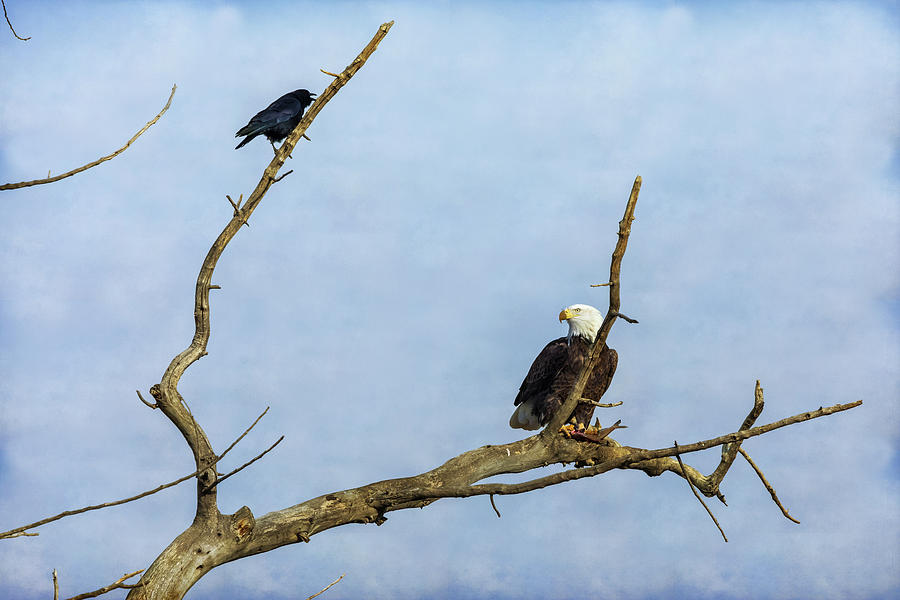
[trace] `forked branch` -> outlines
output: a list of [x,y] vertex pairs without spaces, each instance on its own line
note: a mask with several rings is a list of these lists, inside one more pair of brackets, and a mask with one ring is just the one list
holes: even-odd
[[[90,505],[80,509],[68,510],[50,517],[0,533],[0,540],[26,535],[31,536],[37,536],[37,533],[27,533],[28,530],[71,516],[87,512],[120,505],[138,500],[154,494],[188,480],[199,475],[201,469],[170,482],[130,497],[118,500],[95,505]],[[268,411],[268,406],[248,428],[225,449],[210,466],[213,466],[223,459],[255,426]]]

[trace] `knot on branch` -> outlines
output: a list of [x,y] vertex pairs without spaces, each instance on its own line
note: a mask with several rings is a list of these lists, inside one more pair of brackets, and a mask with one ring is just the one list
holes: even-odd
[[154,384],[149,390],[152,397],[158,402],[161,400],[162,396],[161,388],[159,384]]
[[242,543],[248,540],[255,525],[255,519],[250,509],[246,506],[242,506],[238,511],[232,515],[232,522],[230,528],[237,542]]

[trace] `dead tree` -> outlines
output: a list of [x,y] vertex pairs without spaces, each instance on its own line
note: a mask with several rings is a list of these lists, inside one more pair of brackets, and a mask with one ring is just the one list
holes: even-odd
[[[234,214],[207,254],[196,281],[194,309],[195,333],[189,346],[172,360],[159,382],[150,389],[154,403],[141,398],[149,407],[160,410],[180,431],[195,459],[196,471],[167,486],[192,478],[196,480],[196,510],[193,522],[164,549],[133,586],[125,586],[120,579],[115,587],[131,587],[128,599],[179,600],[202,577],[219,565],[297,542],[309,542],[317,533],[351,523],[385,523],[387,512],[427,506],[442,498],[523,493],[585,477],[594,477],[614,469],[635,469],[654,477],[668,471],[684,478],[695,494],[725,500],[719,487],[738,453],[751,460],[741,447],[742,441],[782,427],[856,407],[861,401],[814,410],[760,426],[754,426],[763,409],[763,392],[758,382],[749,414],[736,431],[705,441],[657,449],[626,447],[608,438],[597,444],[567,438],[558,431],[581,399],[581,394],[598,355],[618,317],[631,321],[620,312],[620,268],[627,246],[641,183],[640,177],[636,178],[618,228],[618,240],[612,256],[608,283],[610,304],[588,360],[567,400],[541,432],[510,444],[484,446],[461,454],[427,472],[413,476],[370,483],[356,488],[337,491],[256,517],[247,505],[232,514],[220,513],[217,503],[217,487],[249,463],[221,476],[216,466],[243,435],[219,455],[178,391],[178,382],[189,366],[205,355],[211,327],[209,297],[214,269],[227,244],[248,221],[270,187],[286,175],[277,174],[295,146],[326,103],[361,68],[394,23],[383,24],[373,38],[352,63],[332,81],[281,146],[247,200],[228,198]],[[566,470],[520,483],[478,483],[491,476],[526,472],[552,464],[575,464]],[[707,476],[682,462],[681,455],[715,447],[722,446],[720,464]],[[2,533],[0,538],[29,534],[32,528],[65,516],[135,499],[166,487],[162,486],[137,497],[66,513]],[[777,504],[790,517],[759,469],[751,462]]]

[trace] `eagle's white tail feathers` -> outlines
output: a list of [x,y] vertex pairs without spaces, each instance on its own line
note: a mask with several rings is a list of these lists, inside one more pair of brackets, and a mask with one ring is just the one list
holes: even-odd
[[538,417],[534,413],[530,402],[524,402],[516,408],[510,419],[509,424],[512,428],[519,428],[527,430],[535,430],[541,427]]

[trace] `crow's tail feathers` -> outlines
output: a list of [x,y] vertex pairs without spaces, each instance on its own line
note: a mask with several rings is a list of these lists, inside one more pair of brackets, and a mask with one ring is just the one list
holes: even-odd
[[238,149],[242,147],[256,137],[256,135],[249,135],[243,139],[234,149]]

